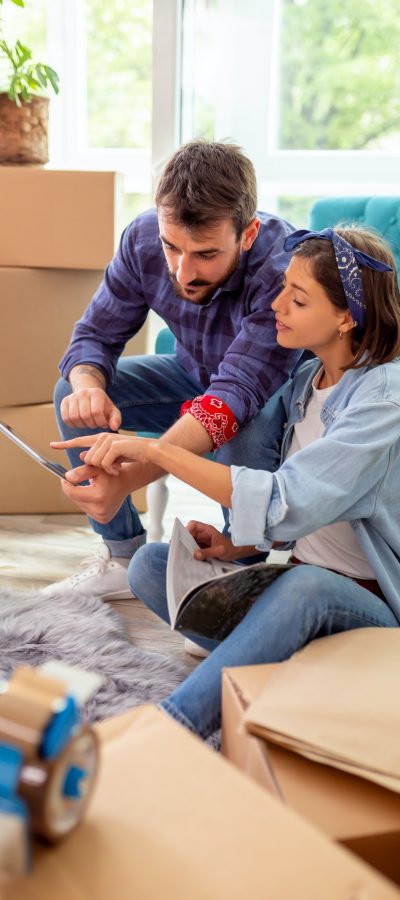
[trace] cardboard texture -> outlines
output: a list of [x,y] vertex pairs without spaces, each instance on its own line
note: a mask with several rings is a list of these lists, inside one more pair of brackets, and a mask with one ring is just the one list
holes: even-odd
[[99,782],[88,814],[76,832],[55,848],[35,847],[33,873],[7,887],[5,900],[37,900],[53,896],[60,900],[133,900],[158,900],[162,898],[201,900],[285,898],[305,897],[309,900],[389,900],[398,896],[398,891],[388,882],[353,856],[333,845],[315,829],[235,770],[216,754],[154,707],[142,707],[96,728],[103,741]]
[[[0,266],[88,269],[102,269],[111,259],[115,250],[116,234],[115,221],[118,213],[119,177],[113,172],[77,171],[53,170],[41,167],[21,166],[0,166],[0,203],[1,217]],[[19,212],[23,206],[24,216]]]
[[[4,436],[0,434],[0,514],[22,514],[75,513],[80,512],[79,508],[68,500],[62,492],[60,480],[35,462],[23,451]],[[36,405],[0,408],[0,418],[12,427],[45,456],[64,465],[69,468],[68,458],[61,452],[52,450],[49,446],[50,441],[59,437],[52,403]],[[139,512],[146,511],[146,487],[133,493],[133,500]]]
[[[80,318],[103,277],[103,270],[90,271],[22,268],[0,268],[0,304],[3,340],[0,361],[0,407],[7,406],[47,403],[52,400],[54,386],[59,376],[58,364],[68,345],[75,322]],[[137,355],[146,353],[146,324],[137,335],[128,342],[123,355]]]
[[353,773],[400,793],[400,753],[395,735],[400,736],[400,706],[393,698],[393,689],[400,679],[400,629],[365,628],[334,635],[312,642],[281,665],[263,693],[251,706],[245,716],[245,722],[248,729],[302,755]]
[[267,690],[282,665],[276,664],[226,669],[223,675],[222,696],[222,750],[225,757],[283,802],[303,815],[330,837],[342,843],[396,882],[400,884],[400,806],[398,794],[363,779],[331,767],[314,762],[248,732],[243,724],[248,707]]

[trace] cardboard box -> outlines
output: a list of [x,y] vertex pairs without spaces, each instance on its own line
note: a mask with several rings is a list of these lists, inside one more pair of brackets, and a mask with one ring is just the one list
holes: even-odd
[[[67,499],[61,488],[60,480],[37,463],[4,436],[0,434],[0,514],[25,514],[74,513],[79,512],[78,507]],[[24,437],[45,456],[69,467],[68,458],[61,452],[52,450],[49,446],[49,441],[58,438],[58,431],[53,408],[51,403],[38,405],[0,408],[0,419],[3,420]],[[131,496],[139,512],[146,511],[146,488],[142,488]]]
[[400,677],[400,628],[369,627],[355,629],[323,637],[309,643],[281,664],[261,696],[253,702],[245,716],[245,726],[251,733],[320,764],[329,765],[380,785],[400,795],[400,753],[394,735],[400,735],[400,706],[396,701],[393,690]]
[[116,243],[116,230],[115,223],[118,213],[120,179],[115,172],[75,171],[53,170],[41,167],[27,166],[0,166],[0,266],[9,266],[86,269],[103,269],[113,256]]
[[392,900],[399,892],[388,882],[353,856],[334,845],[313,827],[237,771],[155,707],[142,707],[96,727],[103,740],[99,780],[91,806],[84,821],[70,837],[55,848],[35,847],[32,874],[7,888],[6,900],[33,900],[55,897],[59,900],[161,900],[222,900],[306,898],[310,900]]
[[278,669],[277,665],[262,665],[249,667],[225,669],[223,675],[222,726],[222,749],[224,756],[290,807],[300,813],[329,836],[355,852],[386,875],[400,884],[400,799],[398,794],[363,779],[311,761],[251,734],[243,726],[243,717],[248,707],[264,690],[269,680]]
[[[59,376],[58,364],[68,345],[75,322],[80,318],[103,277],[103,270],[91,270],[15,268],[0,268],[0,295],[1,325],[3,338],[0,359],[0,407],[41,403],[46,403],[52,400],[54,386]],[[123,355],[137,355],[146,353],[146,343],[147,329],[145,325],[137,335],[128,342]]]

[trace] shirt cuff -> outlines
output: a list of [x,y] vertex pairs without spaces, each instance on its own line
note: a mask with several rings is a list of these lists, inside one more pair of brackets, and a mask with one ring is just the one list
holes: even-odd
[[272,545],[272,541],[265,537],[267,518],[273,487],[273,476],[271,472],[260,470],[249,469],[245,467],[231,466],[231,475],[233,488],[232,493],[232,507],[229,518],[232,542],[236,546],[256,545],[261,551],[268,551]]

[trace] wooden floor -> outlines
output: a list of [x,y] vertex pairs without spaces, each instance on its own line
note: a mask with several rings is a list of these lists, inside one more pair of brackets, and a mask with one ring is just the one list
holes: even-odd
[[[27,590],[39,588],[72,574],[83,560],[96,551],[99,539],[87,526],[85,517],[80,515],[41,515],[13,516],[0,516],[0,588]],[[113,608],[125,621],[133,642],[144,649],[159,652],[178,659],[186,665],[189,672],[196,663],[196,659],[184,650],[183,639],[157,618],[137,600],[112,602]],[[179,516],[185,524],[190,519],[198,519],[221,527],[222,517],[219,507],[197,492],[185,486],[172,477],[168,481],[170,498],[164,519],[165,539],[169,538],[175,516]],[[142,518],[145,528],[148,522],[145,514]]]

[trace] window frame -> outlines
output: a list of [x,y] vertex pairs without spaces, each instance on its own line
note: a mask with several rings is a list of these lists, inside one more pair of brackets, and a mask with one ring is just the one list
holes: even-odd
[[[233,102],[221,104],[221,112],[217,111],[216,140],[229,135],[244,148],[254,163],[258,179],[259,207],[275,212],[279,208],[279,196],[303,197],[400,194],[400,154],[382,151],[287,150],[278,148],[279,82],[279,57],[281,18],[281,0],[252,0],[252,4],[244,7],[240,0],[220,0],[220,8],[227,15],[243,17],[237,36],[230,34],[230,40],[238,41],[228,58],[229,82]],[[183,36],[184,43],[183,138],[188,140],[195,136],[191,112],[187,107],[193,94],[193,85],[191,81],[190,54],[185,53],[185,39],[189,44],[194,35]],[[184,0],[186,22],[195,19],[196,0]],[[246,40],[246,26],[253,17],[252,40]],[[254,19],[259,16],[259,28],[254,27]],[[263,86],[262,93],[256,88],[261,79]],[[221,78],[227,77],[223,71]]]
[[57,61],[55,65],[60,76],[61,87],[60,94],[51,100],[49,134],[50,166],[56,168],[101,170],[108,169],[123,173],[125,192],[146,194],[152,191],[152,173],[157,174],[165,159],[179,143],[179,78],[181,31],[181,0],[153,0],[152,128],[152,147],[148,149],[106,148],[88,148],[87,143],[87,124],[86,94],[82,89],[85,79],[84,7],[81,0],[47,0],[47,15],[48,31],[47,50],[49,58]]
[[[193,90],[185,63],[185,43],[191,38],[183,33],[184,9],[196,0],[153,0],[152,147],[147,150],[114,148],[92,149],[87,147],[85,93],[82,89],[85,79],[85,53],[83,27],[83,5],[81,0],[47,0],[49,58],[54,60],[61,79],[61,93],[50,102],[50,167],[120,171],[124,176],[125,190],[130,193],[150,193],[166,159],[181,142],[195,136],[187,104]],[[277,208],[279,196],[336,196],[384,194],[400,194],[400,174],[399,155],[394,153],[361,151],[313,151],[277,149],[277,134],[279,59],[280,0],[252,0],[251,11],[244,11],[249,18],[263,15],[262,26],[254,36],[249,57],[235,66],[235,53],[231,56],[232,102],[229,109],[221,108],[216,139],[229,135],[242,145],[254,162],[258,176],[260,205],[273,211]],[[250,60],[262,51],[263,75],[262,115],[257,115],[261,95],[255,90]],[[231,14],[243,15],[241,0],[222,0]],[[242,115],[241,99],[246,98],[246,116]]]

